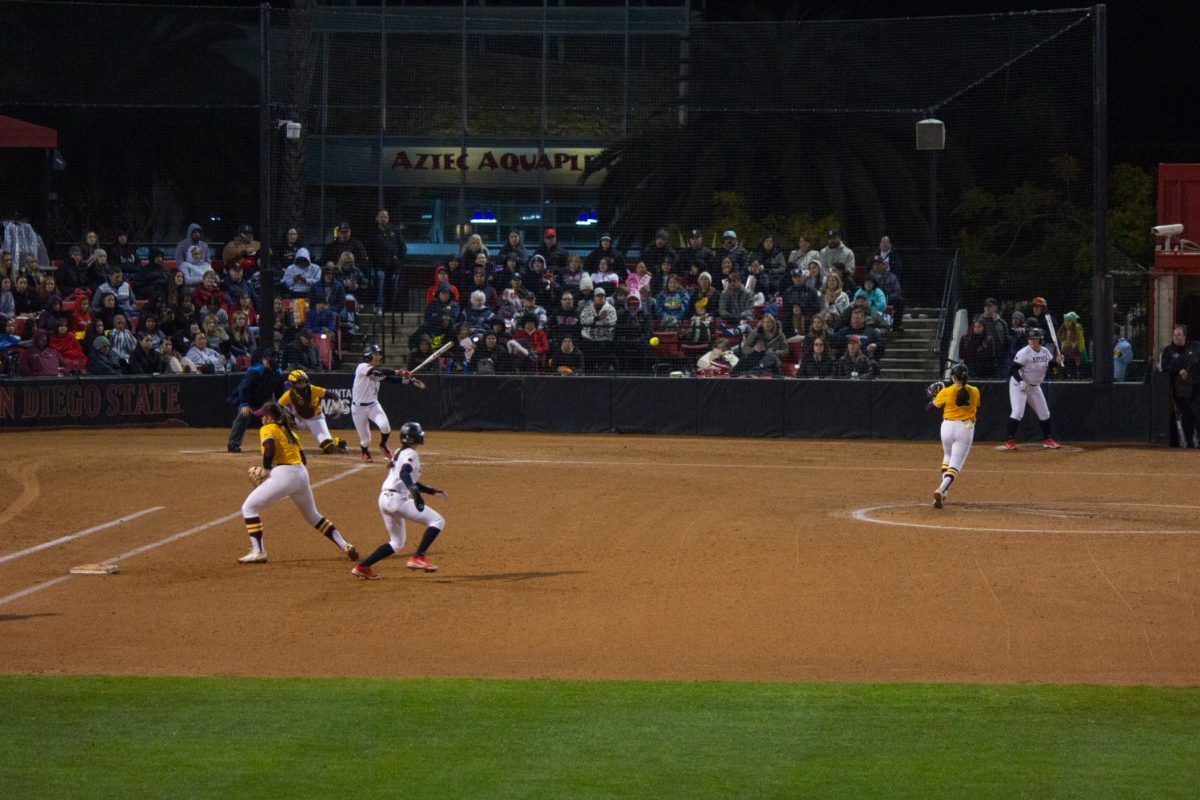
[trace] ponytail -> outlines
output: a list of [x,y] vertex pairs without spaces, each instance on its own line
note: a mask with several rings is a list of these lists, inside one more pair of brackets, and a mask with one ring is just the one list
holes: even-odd
[[283,429],[288,442],[294,445],[299,445],[299,440],[294,430],[292,420],[285,410],[280,416],[278,423]]
[[956,395],[956,405],[960,407],[966,407],[970,405],[970,394],[965,382],[959,386],[961,387]]

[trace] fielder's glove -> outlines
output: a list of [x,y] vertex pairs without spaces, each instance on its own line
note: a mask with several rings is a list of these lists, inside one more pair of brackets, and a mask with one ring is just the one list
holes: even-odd
[[256,487],[269,477],[270,471],[259,465],[255,465],[248,468],[248,478],[252,485]]
[[945,383],[938,381],[930,384],[927,388],[926,392],[928,398],[934,398],[939,392],[945,388]]

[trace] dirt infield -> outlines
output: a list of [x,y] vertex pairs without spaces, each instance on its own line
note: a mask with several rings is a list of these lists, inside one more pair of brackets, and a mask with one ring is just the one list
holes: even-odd
[[[449,490],[450,502],[434,502],[449,524],[430,554],[440,573],[410,574],[397,557],[380,564],[381,582],[354,581],[344,556],[302,521],[288,502],[264,513],[268,565],[238,565],[247,544],[239,513],[253,454],[224,454],[224,431],[127,430],[0,433],[0,673],[439,676],[1200,684],[1200,481],[1193,452],[1088,446],[1083,452],[999,451],[977,444],[944,512],[928,507],[940,460],[939,444],[453,433],[431,433],[424,460],[426,482]],[[367,553],[386,538],[375,505],[384,467],[319,453],[311,458],[318,508]],[[70,566],[122,556],[118,576],[66,576]],[[23,555],[19,552],[81,532],[85,535]]]

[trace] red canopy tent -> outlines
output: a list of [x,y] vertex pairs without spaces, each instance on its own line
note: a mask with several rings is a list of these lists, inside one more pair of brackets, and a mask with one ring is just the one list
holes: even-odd
[[57,131],[53,129],[5,116],[0,115],[0,148],[34,148],[55,149],[58,145]]

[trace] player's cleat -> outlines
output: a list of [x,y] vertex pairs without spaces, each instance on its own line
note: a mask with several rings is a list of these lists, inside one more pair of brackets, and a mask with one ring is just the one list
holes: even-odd
[[266,563],[268,560],[267,555],[264,551],[252,550],[248,553],[238,559],[239,563],[245,564],[258,563]]
[[407,568],[415,570],[422,570],[426,572],[433,572],[437,570],[436,566],[429,563],[425,556],[414,555],[407,560],[406,564]]
[[945,495],[940,491],[935,491],[933,496],[934,500],[933,504],[934,508],[940,509],[943,508]]
[[1007,451],[1014,451],[1017,449],[1017,445],[1014,439],[1008,439],[1006,443],[1002,445],[1001,449]]
[[339,439],[335,439],[337,452],[340,453],[346,453],[348,448],[348,443],[344,440]]
[[358,564],[353,567],[351,572],[355,577],[366,580],[378,580],[381,576],[377,573],[369,566]]
[[353,544],[347,542],[342,548],[344,552],[351,561],[359,561],[359,554]]
[[365,450],[360,452],[360,461],[365,462],[373,462],[373,458],[369,452]]
[[227,451],[232,454],[237,454],[242,452],[241,445],[230,445],[227,447]]
[[1051,437],[1045,437],[1043,444],[1044,449],[1058,449],[1062,446]]
[[390,460],[392,458],[393,454],[392,450],[385,444],[381,444],[381,450],[385,457]]

